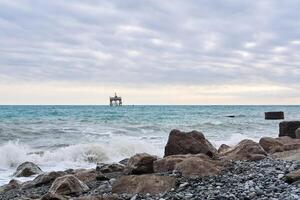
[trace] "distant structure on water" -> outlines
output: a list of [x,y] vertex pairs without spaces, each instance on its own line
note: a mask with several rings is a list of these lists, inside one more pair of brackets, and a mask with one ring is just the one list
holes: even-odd
[[115,96],[114,97],[110,97],[110,106],[122,106],[122,97],[118,97],[116,93],[115,92]]

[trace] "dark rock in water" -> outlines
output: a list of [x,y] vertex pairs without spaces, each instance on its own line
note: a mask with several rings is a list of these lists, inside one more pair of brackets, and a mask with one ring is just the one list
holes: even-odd
[[244,140],[243,140],[234,147],[231,148],[231,149],[220,154],[224,160],[244,160],[255,161],[260,160],[266,158],[267,154],[263,148],[257,143],[251,140],[246,139]]
[[129,158],[126,158],[120,161],[119,162],[120,164],[127,165]]
[[176,129],[171,131],[169,136],[168,141],[165,147],[165,156],[180,154],[197,154],[202,153],[208,155],[209,157],[213,157],[217,155],[217,151],[215,147],[206,139],[202,133],[197,131],[187,132],[182,132]]
[[226,145],[227,144],[223,144],[219,147],[218,152],[219,153],[221,153],[226,151],[230,149],[230,146]]
[[0,187],[0,193],[3,192],[4,192],[14,189],[18,189],[22,187],[22,183],[20,181],[13,179],[9,182],[9,183]]
[[268,120],[275,120],[284,119],[284,112],[280,111],[278,112],[265,112],[265,119]]
[[104,173],[120,172],[123,172],[125,168],[126,167],[122,164],[114,163],[110,164],[101,163],[97,164],[96,170],[101,172]]
[[299,128],[295,131],[295,135],[297,139],[300,139],[300,128]]
[[103,174],[101,172],[94,169],[86,170],[87,169],[82,169],[80,170],[75,170],[74,176],[78,178],[78,179],[84,183],[88,183],[92,181],[95,181],[100,180],[98,181],[104,180],[108,180],[108,178]]
[[114,193],[121,194],[119,193],[135,194],[139,193],[140,194],[160,194],[165,193],[169,191],[176,186],[176,178],[167,176],[145,175],[131,175],[127,176],[123,176],[117,180],[116,181],[113,185],[112,189],[112,193]]
[[42,173],[42,170],[35,164],[31,162],[25,162],[23,163],[17,167],[16,172],[15,171],[14,176],[19,177],[28,177],[33,175]]
[[300,149],[300,139],[294,139],[288,136],[282,136],[284,137],[274,138],[268,137],[264,137],[260,139],[259,143],[263,148],[266,152],[271,153],[287,151],[295,150]]
[[207,156],[203,154],[187,154],[183,155],[173,155],[165,157],[154,162],[154,172],[156,173],[169,172],[175,170],[179,172],[185,177],[200,177],[214,175],[218,174],[221,171],[222,167],[221,163],[217,161],[212,160]]
[[124,172],[126,174],[142,174],[153,173],[153,163],[156,159],[157,161],[157,157],[146,153],[139,153],[141,154],[137,154],[131,157],[128,162],[126,168]]
[[296,182],[300,180],[300,169],[293,171],[285,175],[283,178],[287,183],[292,183]]
[[79,193],[89,190],[88,186],[73,175],[66,175],[56,179],[51,186],[51,187],[49,190],[50,193],[54,194],[58,194],[62,195],[66,194]]
[[39,187],[43,185],[53,184],[51,183],[57,178],[66,175],[66,173],[61,171],[57,171],[59,172],[51,172],[38,175],[34,180],[24,183],[23,188]]
[[62,196],[57,194],[48,193],[43,196],[42,197],[40,200],[66,200],[68,199]]
[[279,137],[286,136],[288,136],[292,138],[296,138],[296,131],[299,127],[300,129],[300,121],[284,121],[279,124]]
[[225,117],[231,118],[235,118],[237,116],[233,115],[229,115]]

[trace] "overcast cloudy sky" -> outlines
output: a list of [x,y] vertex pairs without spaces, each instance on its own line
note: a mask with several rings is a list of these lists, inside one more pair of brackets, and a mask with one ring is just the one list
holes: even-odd
[[124,97],[127,104],[300,104],[300,98],[300,12],[300,1],[296,0],[279,1],[275,0],[254,1],[250,0],[189,0],[185,1],[137,0],[115,0],[111,1],[89,0],[63,0],[55,1],[33,0],[0,0],[0,104],[107,104],[108,96],[117,91]]

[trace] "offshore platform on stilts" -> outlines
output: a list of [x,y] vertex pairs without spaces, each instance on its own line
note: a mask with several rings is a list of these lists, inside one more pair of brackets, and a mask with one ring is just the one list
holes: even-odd
[[122,97],[118,96],[117,96],[116,92],[114,97],[110,97],[109,100],[110,98],[110,106],[122,106]]

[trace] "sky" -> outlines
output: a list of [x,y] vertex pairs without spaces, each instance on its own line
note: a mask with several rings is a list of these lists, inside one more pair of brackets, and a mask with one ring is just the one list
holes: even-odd
[[300,104],[300,11],[300,0],[266,0],[262,1],[244,0],[174,0],[170,1],[152,0],[112,0],[108,1],[94,0],[63,0],[55,1],[33,0],[0,0],[0,104],[108,104],[108,98],[116,92],[123,97],[125,104]]

